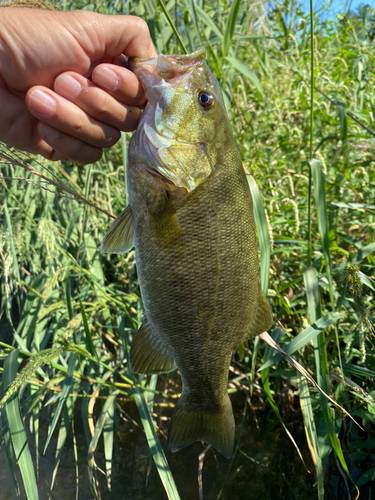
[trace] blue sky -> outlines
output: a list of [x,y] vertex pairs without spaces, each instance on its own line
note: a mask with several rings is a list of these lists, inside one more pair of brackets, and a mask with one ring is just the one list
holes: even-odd
[[[341,0],[332,0],[331,5],[328,10],[329,12],[329,18],[334,18],[336,15],[347,11],[349,5],[349,1]],[[350,3],[352,11],[353,9],[354,11],[356,7],[361,4],[367,4],[371,5],[373,2],[373,0],[352,0]],[[313,0],[314,11],[320,8],[328,2],[323,0]],[[309,9],[310,4],[310,0],[301,0],[305,8]]]

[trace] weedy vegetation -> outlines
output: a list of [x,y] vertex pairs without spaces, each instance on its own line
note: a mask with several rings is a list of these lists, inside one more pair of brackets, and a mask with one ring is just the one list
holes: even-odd
[[[230,375],[230,391],[239,403],[236,413],[238,443],[232,462],[217,456],[221,481],[215,480],[216,468],[205,477],[203,460],[213,451],[205,449],[199,458],[195,498],[266,498],[270,490],[252,490],[256,470],[271,473],[274,464],[264,456],[251,457],[244,435],[253,418],[280,420],[275,442],[283,432],[293,444],[288,453],[306,461],[310,474],[301,467],[302,482],[307,482],[306,496],[295,487],[297,477],[283,475],[276,498],[373,498],[375,431],[374,273],[375,231],[375,10],[368,6],[332,18],[329,3],[319,10],[304,11],[298,1],[168,1],[154,0],[99,2],[57,2],[58,9],[86,9],[108,14],[127,13],[145,18],[158,52],[179,53],[206,47],[209,64],[220,83],[253,195],[260,249],[262,287],[272,306],[275,322],[269,335],[313,376],[321,388],[354,417],[358,427],[259,338],[240,347],[234,357]],[[146,455],[144,462],[136,461],[132,468],[143,470],[141,492],[133,498],[193,498],[183,481],[175,482],[171,469],[178,455],[164,454],[162,444],[170,411],[181,389],[176,374],[137,378],[128,370],[128,351],[142,317],[142,302],[139,291],[133,251],[124,256],[99,256],[98,247],[111,221],[110,214],[118,215],[126,206],[126,148],[128,136],[123,134],[121,143],[105,153],[100,162],[83,168],[69,162],[56,164],[1,147],[0,234],[0,341],[2,400],[1,443],[18,498],[24,490],[29,500],[42,498],[38,484],[42,454],[48,448],[54,462],[49,485],[52,492],[67,446],[72,447],[76,465],[75,494],[79,499],[82,470],[78,468],[79,456],[77,421],[86,440],[87,472],[93,498],[111,498],[114,468],[128,476],[135,473],[117,464],[115,443],[122,418],[137,430],[143,427],[154,466]],[[147,477],[156,469],[162,482],[157,494],[147,493]],[[304,429],[306,442],[293,436],[293,429]]]

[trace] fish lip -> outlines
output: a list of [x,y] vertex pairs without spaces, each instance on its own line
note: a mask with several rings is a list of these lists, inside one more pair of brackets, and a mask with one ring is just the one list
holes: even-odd
[[177,55],[166,55],[162,54],[153,58],[138,58],[132,57],[128,59],[129,67],[138,77],[143,77],[147,74],[152,74],[153,78],[158,77],[165,80],[169,80],[177,76],[191,71],[204,62],[206,58],[206,52],[204,48],[201,48],[189,54]]
[[167,58],[173,60],[184,61],[193,59],[193,55],[197,59],[202,60],[202,61],[206,59],[206,52],[204,48],[200,48],[193,52],[192,53],[180,55],[181,54],[164,55],[162,54],[158,56],[150,58],[143,58],[133,57],[127,58],[131,69],[135,64],[139,63],[139,64],[158,59],[160,57]]

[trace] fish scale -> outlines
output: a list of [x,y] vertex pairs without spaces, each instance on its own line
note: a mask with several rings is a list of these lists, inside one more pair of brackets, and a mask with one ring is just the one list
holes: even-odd
[[[204,53],[200,51],[186,56],[160,56],[155,60],[136,60],[129,63],[143,85],[149,102],[129,146],[128,173],[129,206],[113,224],[102,243],[102,251],[124,251],[135,244],[137,270],[146,316],[130,350],[130,367],[137,373],[163,373],[178,368],[182,379],[182,393],[172,415],[168,438],[168,447],[174,452],[199,439],[211,444],[225,456],[230,457],[233,451],[235,426],[232,408],[227,390],[228,372],[233,350],[241,343],[267,330],[272,322],[271,310],[260,288],[257,239],[250,191],[225,110],[219,86],[204,60]],[[203,92],[205,96],[204,107],[200,105],[199,96]],[[184,163],[184,158],[196,158],[195,162]],[[183,156],[189,147],[193,155]],[[178,78],[178,67],[184,78]],[[168,137],[164,137],[167,123]],[[141,132],[147,127],[147,134]]]

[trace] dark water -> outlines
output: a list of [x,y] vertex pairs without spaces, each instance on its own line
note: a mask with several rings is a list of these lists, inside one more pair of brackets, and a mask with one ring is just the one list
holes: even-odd
[[[165,452],[175,480],[182,500],[203,499],[207,500],[216,499],[223,488],[220,499],[251,500],[276,499],[280,500],[298,498],[311,500],[315,475],[307,473],[292,445],[279,424],[269,411],[254,411],[249,410],[243,428],[241,440],[241,449],[248,457],[238,453],[229,471],[230,462],[211,449],[206,452],[203,464],[201,494],[198,483],[198,468],[199,456],[205,448],[201,443],[197,443],[175,454]],[[124,406],[125,413],[138,423],[139,428],[130,421],[120,420],[114,451],[112,492],[106,489],[104,477],[102,483],[102,498],[110,500],[120,499],[133,500],[163,500],[167,498],[155,467],[152,461],[135,404],[129,403]],[[69,435],[54,488],[49,497],[49,489],[54,463],[54,448],[57,443],[52,441],[45,456],[40,456],[40,470],[39,483],[40,499],[65,500],[73,500],[76,494],[75,483],[75,468],[72,438]],[[79,500],[88,500],[93,498],[89,488],[86,463],[87,449],[79,417],[76,417],[77,442],[79,451]],[[16,499],[3,447],[0,451],[0,481],[1,487],[0,500]],[[42,446],[45,441],[47,429],[47,419],[42,419],[41,440]],[[244,396],[238,395],[233,400],[235,409],[243,408]],[[99,467],[104,468],[104,455],[99,446],[96,458]],[[299,420],[300,416],[297,412],[290,421],[291,428],[300,426]],[[303,433],[297,432],[296,438],[302,448],[306,445]],[[313,471],[308,450],[302,451],[310,470]],[[235,418],[240,425],[241,420],[239,410]],[[163,416],[168,416],[169,411],[162,410]],[[31,451],[35,456],[35,449],[31,446]],[[163,431],[168,428],[164,424]]]
[[[199,457],[207,447],[198,442],[175,454],[166,451],[166,455],[182,500],[295,500],[311,500],[317,497],[314,468],[307,445],[297,398],[279,399],[278,403],[283,415],[283,419],[298,444],[309,472],[304,467],[294,447],[272,410],[264,404],[259,394],[250,401],[243,424],[240,444],[242,453],[238,452],[232,463],[210,448],[199,463]],[[155,466],[152,460],[135,403],[129,402],[123,406],[123,418],[119,417],[114,444],[112,488],[108,491],[104,476],[100,475],[102,500],[163,500],[167,498]],[[52,439],[46,454],[40,456],[38,485],[41,500],[74,500],[76,496],[76,468],[71,433],[67,439],[54,488],[50,493],[50,486],[55,460],[56,437]],[[359,455],[359,431],[343,427],[342,445],[352,476],[356,479],[367,470],[375,467],[375,446]],[[87,446],[82,425],[78,400],[76,408],[75,428],[78,451],[79,485],[78,500],[92,500],[87,473]],[[333,453],[331,455],[326,473],[326,499],[355,499],[355,494],[348,496],[346,482],[339,470]],[[14,500],[16,496],[3,445],[0,449],[0,500]],[[236,440],[239,436],[246,394],[240,392],[231,396],[236,419]],[[155,420],[162,432],[161,439],[163,447],[172,409],[157,407]],[[48,428],[47,415],[42,412],[40,424],[40,454],[43,450]],[[361,489],[361,500],[375,499],[375,486],[370,483]],[[103,448],[100,442],[95,457],[99,468],[105,469]],[[362,440],[375,443],[374,426],[365,429]],[[3,323],[1,331],[2,340],[9,342],[9,333]],[[29,441],[32,455],[36,458],[32,435]],[[159,390],[164,391],[163,378],[159,377]],[[21,476],[17,470],[18,481],[22,484]],[[22,491],[21,498],[25,500],[26,496]]]

